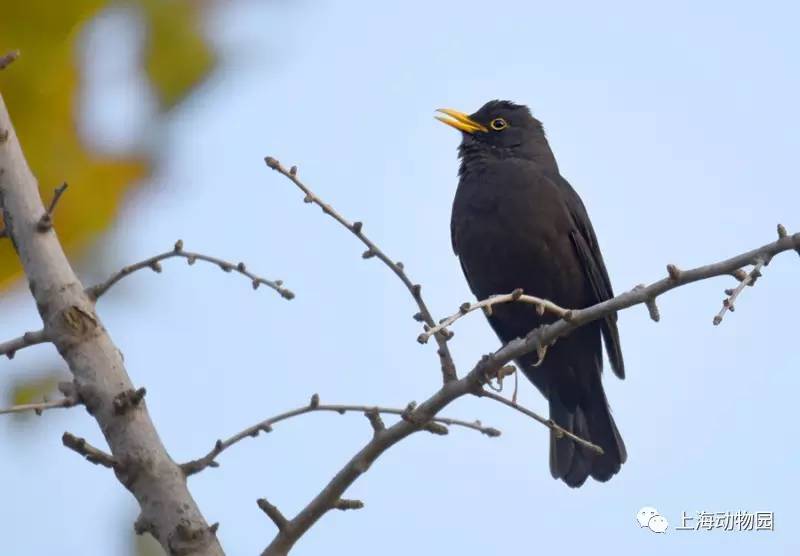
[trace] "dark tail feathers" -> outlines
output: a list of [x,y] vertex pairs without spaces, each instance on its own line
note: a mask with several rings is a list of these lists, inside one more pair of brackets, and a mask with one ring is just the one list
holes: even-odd
[[563,404],[555,392],[549,398],[550,418],[566,430],[601,447],[605,453],[601,456],[566,437],[556,438],[556,433],[551,430],[550,441],[550,469],[553,477],[562,479],[570,487],[580,487],[590,475],[598,481],[605,482],[618,472],[627,458],[625,446],[612,417],[604,393],[600,390],[581,402],[572,410]]

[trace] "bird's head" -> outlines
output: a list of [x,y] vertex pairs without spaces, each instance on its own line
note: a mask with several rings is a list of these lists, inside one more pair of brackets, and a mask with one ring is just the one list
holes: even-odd
[[438,120],[462,132],[462,155],[467,151],[482,151],[493,152],[502,157],[519,157],[541,162],[554,163],[554,159],[547,142],[541,122],[533,117],[528,107],[508,101],[494,100],[488,102],[476,112],[470,115],[451,109],[444,108],[437,110],[441,115],[435,116]]

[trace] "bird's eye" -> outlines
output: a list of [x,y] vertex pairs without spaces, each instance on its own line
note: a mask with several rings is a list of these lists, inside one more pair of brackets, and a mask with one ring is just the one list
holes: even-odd
[[496,118],[490,122],[490,127],[496,131],[500,131],[509,126],[505,119],[501,118]]

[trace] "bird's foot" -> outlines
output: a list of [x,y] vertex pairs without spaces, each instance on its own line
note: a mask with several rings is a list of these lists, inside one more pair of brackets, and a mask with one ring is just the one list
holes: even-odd
[[531,366],[535,367],[539,367],[542,363],[547,353],[548,347],[547,345],[537,347],[537,353],[538,359],[536,363]]
[[[505,377],[513,375],[515,376],[515,387],[514,394],[516,397],[517,383],[517,368],[513,365],[507,365],[500,368],[494,377],[488,377],[487,384],[491,389],[497,392],[502,392],[503,388],[503,381]],[[491,378],[497,378],[497,386],[492,383]]]

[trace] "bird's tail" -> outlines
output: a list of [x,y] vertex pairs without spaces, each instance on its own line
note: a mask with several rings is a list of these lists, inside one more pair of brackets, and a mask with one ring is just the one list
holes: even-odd
[[604,452],[602,456],[564,436],[558,438],[555,432],[551,430],[550,443],[550,470],[554,478],[560,478],[571,487],[580,487],[590,475],[597,480],[603,482],[608,480],[619,471],[621,466],[627,459],[624,443],[611,415],[609,407],[598,376],[597,382],[591,393],[585,396],[572,409],[563,403],[555,391],[549,396],[550,418],[560,426],[576,435],[601,447]]

